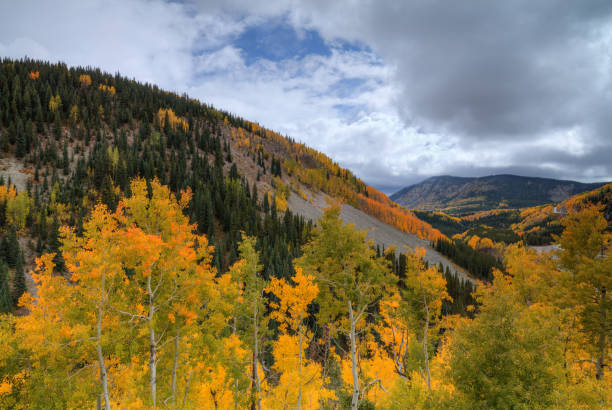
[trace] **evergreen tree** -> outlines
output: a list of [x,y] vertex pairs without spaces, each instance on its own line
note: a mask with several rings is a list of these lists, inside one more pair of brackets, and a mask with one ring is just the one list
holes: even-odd
[[53,261],[55,265],[55,272],[61,272],[65,269],[64,263],[64,259],[60,248],[61,244],[59,230],[60,225],[57,217],[54,217],[53,222],[50,229],[49,241],[48,245],[49,253],[54,253]]
[[0,255],[6,264],[11,268],[15,268],[20,257],[21,252],[20,247],[17,236],[16,230],[12,226],[8,231],[8,233],[4,235],[0,243]]
[[19,158],[23,158],[26,154],[27,146],[25,137],[24,132],[18,131],[16,138],[16,144],[15,155]]
[[17,263],[15,269],[13,280],[13,302],[16,307],[20,298],[27,290],[26,286],[26,282],[24,270],[24,258],[21,253],[18,258]]
[[4,313],[8,313],[12,312],[12,308],[13,304],[9,287],[9,282],[8,275],[9,271],[7,266],[4,262],[0,261],[0,314]]

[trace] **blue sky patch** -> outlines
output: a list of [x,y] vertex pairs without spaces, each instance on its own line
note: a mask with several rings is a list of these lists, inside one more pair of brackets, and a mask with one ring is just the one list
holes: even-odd
[[266,59],[272,61],[281,61],[287,59],[300,59],[311,54],[327,56],[331,55],[331,50],[318,33],[310,30],[297,32],[294,28],[285,22],[267,21],[259,25],[250,27],[243,32],[234,43],[234,46],[241,49],[244,54],[245,64],[249,65],[260,59]]

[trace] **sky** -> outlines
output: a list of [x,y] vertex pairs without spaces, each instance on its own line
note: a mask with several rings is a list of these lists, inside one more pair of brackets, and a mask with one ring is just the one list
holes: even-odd
[[213,0],[60,0],[56,1],[0,0],[0,57],[28,57],[102,69],[182,93],[261,124],[322,151],[372,185],[388,193],[435,175],[478,176],[506,173],[577,180],[587,182],[612,180],[612,2],[605,0],[566,1],[560,0],[453,1],[425,0],[313,0],[309,1]]

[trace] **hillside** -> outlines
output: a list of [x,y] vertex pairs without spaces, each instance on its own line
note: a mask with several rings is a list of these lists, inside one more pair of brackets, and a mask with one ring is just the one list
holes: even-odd
[[[221,273],[236,260],[241,232],[257,237],[257,247],[262,253],[262,264],[267,275],[290,275],[293,271],[292,261],[299,253],[299,248],[309,237],[312,225],[298,209],[291,206],[293,197],[311,203],[314,197],[324,195],[353,209],[354,220],[361,229],[373,228],[371,221],[377,221],[377,231],[401,232],[403,236],[393,243],[403,252],[405,245],[425,245],[444,235],[396,204],[323,154],[278,133],[195,100],[115,75],[88,68],[69,68],[63,64],[50,64],[31,60],[15,61],[4,59],[0,68],[0,168],[3,185],[9,186],[0,195],[0,202],[11,208],[19,202],[24,209],[18,217],[7,217],[3,209],[1,228],[7,238],[11,228],[16,231],[16,240],[23,244],[20,251],[26,274],[33,265],[34,257],[48,251],[57,253],[58,271],[63,268],[58,238],[61,225],[80,226],[95,204],[100,201],[113,210],[133,178],[157,179],[177,194],[186,189],[192,190],[193,198],[188,209],[189,217],[215,248],[213,263]],[[430,260],[457,271],[450,261],[438,256]],[[375,238],[381,248],[392,244]],[[32,289],[31,278],[27,277],[28,288]]]
[[454,216],[442,212],[426,211],[414,211],[419,218],[427,222],[450,238],[460,239],[467,242],[475,236],[479,238],[487,238],[495,242],[502,242],[506,244],[522,242],[530,246],[547,246],[553,243],[554,235],[559,235],[563,232],[562,223],[562,218],[569,214],[580,210],[591,204],[601,207],[602,213],[609,225],[608,230],[612,230],[612,184],[607,184],[592,190],[581,193],[559,202],[520,209],[495,209],[477,212],[461,216]]
[[605,183],[592,183],[588,184],[571,181],[509,175],[496,175],[476,178],[468,178],[448,176],[432,177],[420,183],[404,188],[393,194],[390,198],[397,203],[407,208],[434,211],[442,211],[448,214],[458,215],[500,208],[523,208],[563,201],[574,195],[600,187]]

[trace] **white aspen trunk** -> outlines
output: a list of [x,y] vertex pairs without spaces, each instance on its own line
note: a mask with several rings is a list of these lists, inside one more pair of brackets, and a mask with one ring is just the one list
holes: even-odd
[[104,310],[105,290],[105,276],[103,273],[102,277],[102,281],[101,296],[99,304],[97,322],[96,330],[97,336],[96,345],[96,349],[98,357],[100,370],[100,376],[103,392],[105,402],[105,406],[106,410],[111,410],[108,388],[108,376],[101,344],[101,338],[102,318]]
[[423,343],[425,366],[426,371],[425,375],[427,387],[431,392],[431,381],[429,365],[428,348],[428,330],[430,319],[429,311],[425,294],[423,291],[424,306],[426,314],[426,321],[424,329]]
[[192,374],[192,372],[191,370],[186,381],[185,389],[182,402],[181,408],[183,408],[185,407],[186,399],[188,393],[188,389],[189,387]]
[[176,405],[176,401],[177,379],[178,362],[179,354],[179,333],[178,330],[175,339],[175,343],[174,341],[175,346],[173,366],[172,375],[172,401],[174,406]]
[[298,391],[298,397],[297,410],[301,410],[302,390],[302,355],[303,357],[302,350],[302,326],[301,321],[298,326],[299,342],[299,359],[298,378],[299,382]]
[[[238,380],[237,377],[234,381],[234,410],[238,410]],[[234,315],[232,322],[233,322],[232,332],[235,336],[236,330],[236,318]]]
[[359,397],[360,393],[359,389],[358,370],[357,365],[356,342],[356,332],[355,327],[356,325],[353,311],[351,302],[349,299],[348,306],[349,311],[350,331],[350,335],[349,333],[351,348],[352,371],[353,383],[353,390],[351,406],[351,410],[357,410],[358,408]]
[[602,380],[604,375],[605,360],[606,354],[606,338],[608,330],[607,328],[607,312],[605,304],[606,304],[606,288],[602,287],[600,294],[600,309],[601,323],[602,329],[600,330],[598,344],[599,356],[596,363],[596,380]]
[[256,391],[257,396],[256,398],[257,410],[261,410],[261,383],[258,366],[258,359],[259,355],[258,348],[258,316],[257,297],[256,293],[254,296],[254,311],[253,315],[254,337],[254,349],[253,366],[255,375]]
[[151,285],[151,275],[149,275],[147,279],[147,289],[149,296],[149,308],[148,323],[150,335],[150,358],[149,362],[150,374],[150,392],[151,404],[154,409],[156,406],[156,348],[155,332],[153,320],[154,312],[154,297]]

